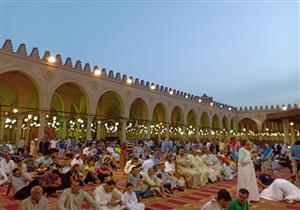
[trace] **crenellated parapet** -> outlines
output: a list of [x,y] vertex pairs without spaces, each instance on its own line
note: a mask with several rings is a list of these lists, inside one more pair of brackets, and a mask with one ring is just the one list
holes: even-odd
[[101,79],[107,80],[125,85],[128,87],[132,87],[141,89],[164,95],[170,97],[178,98],[178,99],[193,103],[198,103],[208,107],[209,108],[214,108],[221,109],[232,112],[237,112],[238,110],[236,107],[224,104],[219,102],[213,101],[213,97],[209,97],[204,94],[203,96],[198,96],[168,87],[157,84],[127,75],[126,74],[122,75],[118,72],[116,73],[111,69],[108,73],[105,68],[99,69],[97,65],[91,66],[89,62],[84,64],[79,60],[73,62],[69,56],[64,61],[60,54],[52,55],[49,51],[45,51],[41,57],[40,54],[39,49],[35,47],[32,49],[30,54],[27,53],[27,49],[25,44],[20,44],[17,50],[14,52],[12,40],[8,39],[4,43],[0,52],[4,54],[12,55],[17,56],[31,60],[54,68],[58,68],[62,69],[76,73],[82,73],[91,77]]
[[284,105],[275,105],[277,106],[272,105],[270,106],[266,105],[265,107],[261,106],[259,108],[256,106],[253,108],[252,106],[248,107],[240,107],[238,111],[239,113],[243,113],[260,112],[269,112],[267,113],[277,112],[281,111],[294,109],[298,108],[297,104],[292,105],[290,104],[286,104],[288,105],[282,104]]

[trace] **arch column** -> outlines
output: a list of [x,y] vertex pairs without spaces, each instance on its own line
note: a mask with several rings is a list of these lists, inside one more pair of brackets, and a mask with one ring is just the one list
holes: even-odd
[[45,118],[45,113],[40,113],[40,117],[39,122],[40,125],[38,131],[38,140],[41,140],[44,136],[45,124],[46,116]]
[[21,138],[22,129],[22,125],[23,117],[24,117],[23,115],[19,115],[17,120],[17,124],[16,137],[16,145],[19,145],[19,141]]
[[87,116],[87,127],[86,136],[86,140],[91,140],[92,139],[91,130],[91,125],[93,118],[92,116]]
[[211,131],[212,130],[211,127],[206,128],[208,129],[208,140],[211,141],[211,136],[212,138]]
[[63,119],[62,133],[62,137],[63,139],[67,137],[67,126],[68,120],[67,119]]
[[284,119],[282,120],[284,132],[284,144],[288,144],[290,143],[289,130],[289,121],[288,119]]
[[195,127],[196,131],[196,140],[199,141],[200,137],[200,135],[199,126],[197,126]]
[[4,133],[5,120],[5,116],[3,116],[2,118],[1,116],[0,123],[0,141],[3,141]]
[[290,126],[291,134],[291,145],[293,145],[294,144],[296,140],[296,137],[295,126],[293,125]]
[[99,140],[101,140],[101,123],[100,125],[97,121],[97,129],[96,134],[96,138],[97,142]]
[[121,140],[120,138],[121,143],[126,143],[127,142],[126,135],[126,129],[127,119],[122,119],[121,122]]
[[151,123],[149,120],[147,123],[147,140],[151,139]]
[[166,139],[170,139],[170,137],[169,130],[170,126],[168,122],[166,125],[166,132],[165,137]]

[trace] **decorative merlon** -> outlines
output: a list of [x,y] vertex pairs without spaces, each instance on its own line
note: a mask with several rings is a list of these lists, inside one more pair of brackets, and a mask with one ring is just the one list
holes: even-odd
[[80,60],[77,60],[74,68],[75,71],[80,71],[81,73],[82,69],[82,65]]
[[92,73],[91,72],[90,64],[88,63],[86,63],[84,67],[84,71],[88,73]]
[[115,79],[114,76],[114,72],[111,70],[110,69],[108,76],[109,79],[114,80]]
[[72,61],[73,60],[69,57],[68,56],[65,62],[64,66],[68,68],[73,69]]
[[21,56],[27,56],[26,45],[24,44],[20,44],[17,51],[17,54]]
[[117,72],[115,78],[115,80],[120,81],[121,81],[121,76],[119,72]]
[[57,64],[55,65],[62,65],[62,59],[60,54],[57,54],[55,58],[56,59],[55,63]]
[[40,59],[39,55],[39,51],[37,47],[34,47],[31,52],[30,55],[30,57],[34,59],[38,59],[39,60]]
[[5,40],[4,45],[3,43],[2,50],[4,51],[11,52],[12,54],[13,50],[13,45],[11,40],[10,39],[6,39],[8,40]]

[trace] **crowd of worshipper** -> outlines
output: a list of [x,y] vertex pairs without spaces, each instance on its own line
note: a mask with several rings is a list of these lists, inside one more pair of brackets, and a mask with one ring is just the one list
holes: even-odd
[[[107,210],[117,210],[121,209],[136,210],[142,210],[146,207],[141,201],[150,197],[172,197],[175,193],[191,189],[198,190],[212,182],[233,180],[238,174],[238,168],[243,155],[241,142],[234,140],[226,144],[215,141],[174,141],[165,139],[160,141],[146,140],[133,141],[129,144],[122,144],[118,141],[83,141],[77,144],[70,138],[62,140],[44,138],[36,144],[26,147],[24,140],[20,140],[19,145],[4,143],[0,144],[0,149],[3,153],[0,158],[0,187],[7,187],[6,196],[13,194],[14,198],[21,201],[20,206],[21,210],[38,209],[49,209],[47,197],[58,197],[58,209],[74,210],[81,209],[84,200],[92,209]],[[262,145],[251,144],[251,160],[256,171],[260,171],[257,177],[257,184],[263,189],[260,198],[280,201],[285,200],[289,202],[300,201],[300,191],[297,185],[283,179],[276,179],[276,173],[282,168],[287,167],[293,175],[294,181],[299,181],[300,157],[300,143],[298,140],[293,147],[284,144]],[[203,210],[225,209],[230,210],[238,209],[237,205],[243,209],[248,209],[251,195],[251,189],[239,188],[237,198],[231,199],[230,193],[225,189],[219,191],[217,197],[211,200],[202,207]],[[122,171],[127,179],[125,188],[122,192],[116,188],[117,184],[114,177],[117,170]],[[94,184],[96,187],[91,197],[85,190],[83,186]],[[244,147],[250,151],[248,147],[246,142]]]

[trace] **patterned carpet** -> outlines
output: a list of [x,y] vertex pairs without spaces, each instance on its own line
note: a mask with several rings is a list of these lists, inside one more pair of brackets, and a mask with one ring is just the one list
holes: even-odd
[[[232,181],[219,182],[208,185],[198,190],[194,190],[188,189],[183,192],[176,192],[172,197],[163,199],[155,197],[143,200],[146,206],[146,210],[199,210],[201,206],[211,198],[215,196],[219,189],[225,188],[230,191],[233,196],[236,196],[236,179]],[[284,202],[277,202],[263,200],[257,203],[252,203],[250,209],[253,210],[300,210],[300,203],[294,204],[288,204]],[[11,196],[6,197],[4,195],[6,191],[6,187],[0,187],[0,210],[18,210],[18,202]],[[117,182],[117,189],[123,190],[125,186],[126,179],[122,172],[115,172],[114,178]],[[56,198],[49,198],[50,210],[56,210],[57,200]],[[278,176],[282,178],[289,179],[291,174],[286,170],[282,170]],[[96,186],[95,185],[84,186],[84,190],[91,194]],[[82,209],[89,209],[88,205],[84,204]]]

